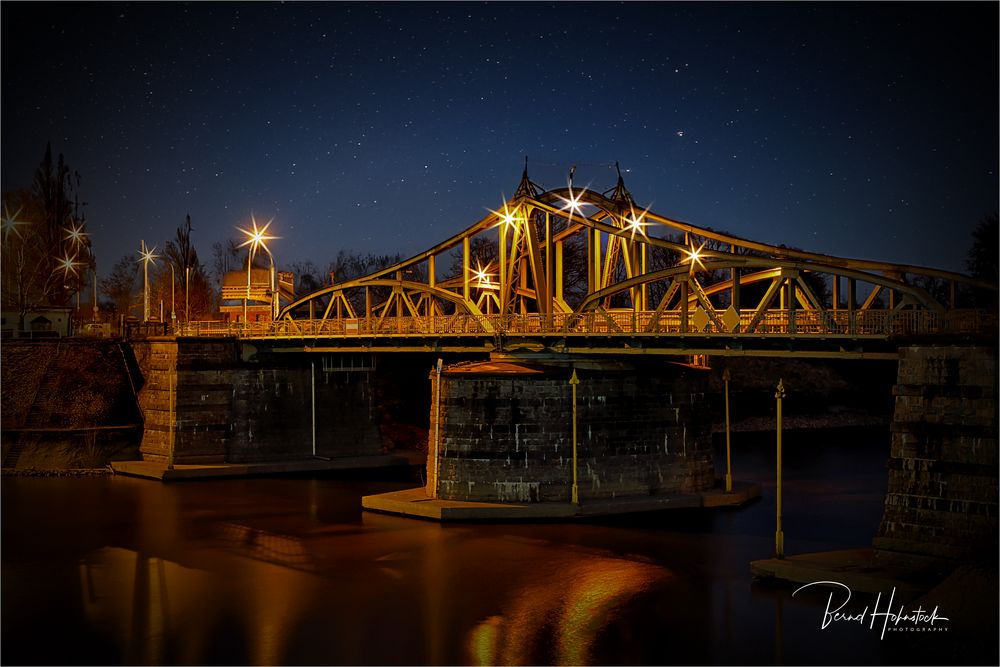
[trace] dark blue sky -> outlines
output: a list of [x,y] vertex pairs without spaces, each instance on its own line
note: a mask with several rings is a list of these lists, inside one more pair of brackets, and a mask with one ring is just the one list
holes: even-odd
[[489,3],[304,3],[2,3],[2,187],[28,186],[48,140],[82,176],[81,190],[101,274],[143,239],[160,247],[190,213],[201,259],[208,264],[211,243],[233,237],[252,212],[282,238],[270,244],[279,265],[309,258],[322,267],[342,248],[410,255],[468,226],[513,192],[527,154],[531,178],[546,188],[564,187],[570,166],[577,165],[575,182],[603,190],[614,186],[616,159],[636,200],[659,213],[746,237],[840,255],[912,263],[962,271],[975,222],[998,208],[998,3]]

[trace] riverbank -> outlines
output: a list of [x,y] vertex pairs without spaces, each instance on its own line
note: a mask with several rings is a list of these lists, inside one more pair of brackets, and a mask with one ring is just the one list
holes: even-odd
[[102,468],[73,468],[51,469],[21,468],[4,468],[0,469],[0,476],[5,477],[79,477],[112,476],[115,474],[114,470],[110,466]]

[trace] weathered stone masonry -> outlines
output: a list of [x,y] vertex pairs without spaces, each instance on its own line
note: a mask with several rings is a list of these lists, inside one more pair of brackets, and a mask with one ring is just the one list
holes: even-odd
[[166,461],[169,454],[171,418],[176,425],[174,433],[174,463],[253,462],[306,458],[312,455],[312,375],[310,363],[316,363],[316,455],[331,457],[379,455],[381,446],[376,426],[372,381],[369,372],[325,372],[319,359],[242,358],[247,349],[233,339],[154,339],[132,343],[145,382],[138,395],[146,423],[140,452],[145,460]]
[[[441,399],[438,405],[436,372],[431,372],[430,454],[428,460],[428,496],[446,499],[501,502],[569,502],[572,479],[572,407],[569,367],[486,362],[453,366],[444,370],[440,379]],[[587,500],[700,491],[714,484],[705,372],[675,364],[660,364],[642,369],[578,369],[577,418],[579,494],[582,502]]]
[[892,433],[888,487],[883,518],[874,544],[878,549],[933,557],[958,558],[980,554],[995,559],[997,547],[998,503],[997,466],[997,349],[986,347],[927,347],[901,348],[897,383],[894,389],[896,400]]

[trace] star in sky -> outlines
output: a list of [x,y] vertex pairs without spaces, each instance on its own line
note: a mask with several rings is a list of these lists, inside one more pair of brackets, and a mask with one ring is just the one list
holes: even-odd
[[548,190],[561,188],[574,165],[574,181],[601,190],[614,185],[618,160],[636,201],[664,216],[755,240],[832,254],[962,270],[972,228],[998,205],[997,3],[648,3],[553,3],[4,3],[2,30],[4,129],[0,175],[5,194],[30,185],[47,140],[79,175],[91,248],[105,273],[143,237],[162,247],[189,213],[197,230],[192,238],[204,262],[213,244],[247,239],[234,229],[248,209],[281,221],[285,234],[274,261],[282,267],[309,259],[322,267],[342,250],[411,256],[471,225],[498,190],[516,186],[526,155],[532,180]]

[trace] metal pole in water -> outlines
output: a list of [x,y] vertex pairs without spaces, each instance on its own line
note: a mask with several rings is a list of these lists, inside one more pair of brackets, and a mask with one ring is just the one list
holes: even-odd
[[727,367],[723,372],[725,404],[725,426],[726,448],[726,466],[725,489],[727,493],[732,493],[731,457],[730,426],[729,395],[729,382],[731,378],[730,372]]
[[[440,439],[440,416],[441,394],[441,376],[443,364],[443,359],[438,358],[436,365],[435,392],[435,403],[434,448],[432,453],[434,470],[434,486],[432,490],[433,497],[437,497],[439,466],[438,468]],[[427,464],[430,465],[430,460]]]
[[577,385],[580,383],[574,367],[572,375],[569,381],[572,391],[572,446],[573,468],[573,478],[571,496],[571,502],[575,505],[579,505],[578,482],[577,432]]
[[783,386],[783,382],[780,378],[775,396],[776,400],[777,441],[776,464],[776,515],[775,554],[777,558],[784,558],[784,539],[781,522],[782,518],[782,400],[786,394]]
[[311,360],[311,424],[312,446],[312,456],[316,457],[316,420],[315,397],[315,362]]
[[176,376],[176,370],[170,372],[170,377],[168,385],[169,389],[169,395],[168,399],[170,411],[169,420],[170,426],[168,447],[169,445],[168,455],[167,470],[174,470],[175,433],[176,425],[175,419],[176,411],[175,412],[174,388]]

